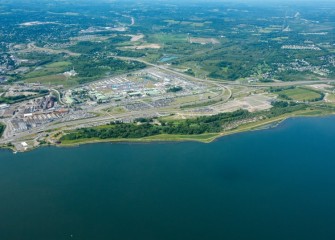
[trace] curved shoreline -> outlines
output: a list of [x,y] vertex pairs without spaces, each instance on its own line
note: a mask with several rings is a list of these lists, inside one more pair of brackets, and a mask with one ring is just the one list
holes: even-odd
[[307,118],[324,117],[331,116],[335,115],[335,113],[327,113],[316,115],[313,114],[314,111],[304,111],[299,113],[284,115],[274,118],[256,122],[250,123],[245,124],[240,126],[235,129],[224,132],[216,133],[210,133],[199,135],[157,135],[143,138],[127,139],[85,139],[69,142],[71,143],[62,143],[55,146],[62,147],[74,147],[87,144],[106,143],[144,143],[167,142],[191,142],[210,143],[219,139],[223,137],[252,131],[265,130],[279,127],[281,123],[289,119],[302,118],[309,117]]
[[[289,119],[296,118],[303,118],[307,117],[311,118],[316,117],[322,117],[331,116],[335,115],[335,112],[331,111],[323,110],[320,114],[320,109],[315,109],[313,110],[304,110],[292,113],[286,114],[276,117],[259,121],[248,123],[241,125],[234,129],[217,133],[208,133],[200,135],[170,135],[166,134],[162,135],[156,135],[143,138],[127,139],[96,139],[98,138],[83,139],[67,142],[59,144],[45,144],[34,147],[21,152],[29,152],[41,147],[53,146],[62,148],[63,147],[77,147],[83,145],[89,144],[104,143],[142,143],[175,142],[189,142],[210,143],[215,141],[223,137],[237,134],[242,133],[261,130],[265,130],[278,127],[283,122]],[[14,147],[10,146],[2,145],[0,149],[6,149],[10,150],[14,153],[18,152]]]

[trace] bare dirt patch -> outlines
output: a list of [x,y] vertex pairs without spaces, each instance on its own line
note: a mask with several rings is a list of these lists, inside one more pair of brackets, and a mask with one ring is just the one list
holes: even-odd
[[206,44],[218,44],[220,43],[217,39],[213,38],[190,38],[190,43],[196,43],[205,45]]
[[158,44],[144,44],[146,45],[132,46],[128,46],[124,48],[137,50],[150,49],[159,49],[162,47]]
[[140,40],[144,38],[144,35],[142,34],[138,34],[140,35],[127,35],[131,37],[131,41],[130,39],[131,42],[135,42]]

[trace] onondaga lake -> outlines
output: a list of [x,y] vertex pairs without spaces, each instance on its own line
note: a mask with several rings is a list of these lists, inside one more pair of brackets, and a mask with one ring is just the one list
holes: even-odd
[[310,240],[335,240],[335,117],[323,117],[321,118],[301,118],[289,119],[276,128],[238,134],[221,138],[210,144],[192,142],[136,144],[127,143],[113,144],[109,143],[91,144],[70,148],[44,147],[31,152],[14,154],[6,150],[0,150],[0,240],[61,240],[65,239],[98,240],[102,239],[121,240],[214,240],[222,239],[233,240]]

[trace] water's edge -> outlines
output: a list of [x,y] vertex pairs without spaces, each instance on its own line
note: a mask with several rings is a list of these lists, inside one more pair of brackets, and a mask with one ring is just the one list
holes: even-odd
[[[61,148],[74,148],[79,147],[85,145],[100,144],[104,143],[121,144],[147,144],[170,143],[195,142],[206,144],[210,144],[223,138],[259,131],[265,131],[273,129],[280,128],[284,127],[286,122],[296,119],[315,119],[313,118],[325,119],[335,117],[335,114],[328,114],[330,115],[308,116],[291,116],[276,120],[272,122],[267,123],[245,130],[241,130],[222,133],[218,133],[218,135],[208,140],[191,139],[191,134],[189,139],[176,139],[172,140],[166,139],[140,139],[142,138],[136,139],[126,139],[122,140],[118,139],[112,139],[85,141],[79,143],[71,144],[59,144],[41,145],[21,152],[21,153],[28,152],[36,150],[40,148],[48,148],[52,147]],[[13,148],[5,146],[0,146],[0,151],[4,151],[6,150],[11,151],[16,154],[18,152]]]

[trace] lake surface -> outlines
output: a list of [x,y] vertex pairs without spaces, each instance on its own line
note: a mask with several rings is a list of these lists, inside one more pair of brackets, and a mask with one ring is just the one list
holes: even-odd
[[179,58],[177,56],[171,55],[166,55],[164,56],[158,61],[162,63],[170,61]]
[[159,240],[250,239],[265,240],[318,239],[322,240],[335,239],[335,117],[290,119],[277,128],[228,136],[210,144],[191,143],[117,144],[95,144],[72,148],[41,148],[32,152],[16,154],[4,150],[0,151],[0,239],[9,240],[49,240],[76,239]]

